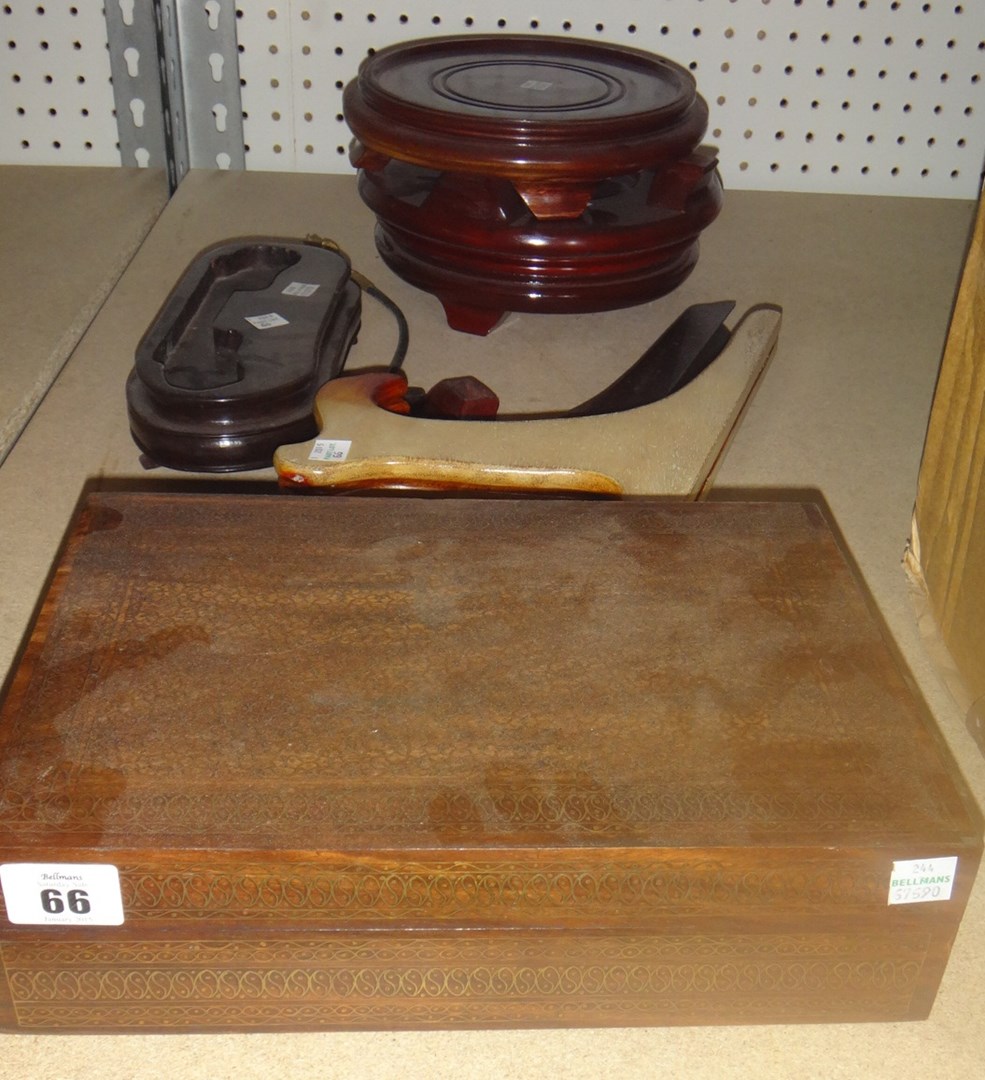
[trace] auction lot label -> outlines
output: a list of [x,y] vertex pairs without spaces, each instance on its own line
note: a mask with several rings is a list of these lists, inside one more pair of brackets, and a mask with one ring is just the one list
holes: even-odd
[[119,874],[116,866],[105,864],[8,863],[0,866],[0,882],[9,921],[15,925],[121,925],[124,920]]
[[950,900],[957,867],[957,857],[942,857],[930,859],[894,861],[887,904],[906,904]]

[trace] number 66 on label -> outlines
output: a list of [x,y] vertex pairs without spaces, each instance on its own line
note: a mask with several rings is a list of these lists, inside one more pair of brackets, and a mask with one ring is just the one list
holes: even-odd
[[0,866],[0,883],[9,922],[20,925],[121,925],[124,920],[119,874],[116,866],[105,864],[69,864],[7,863]]

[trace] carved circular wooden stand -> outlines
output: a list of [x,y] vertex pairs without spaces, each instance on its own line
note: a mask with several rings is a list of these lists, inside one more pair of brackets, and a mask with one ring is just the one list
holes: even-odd
[[369,56],[344,92],[344,113],[354,136],[350,159],[360,171],[359,193],[377,216],[377,247],[397,275],[440,298],[453,329],[486,334],[507,311],[574,313],[618,308],[654,299],[676,288],[696,264],[699,233],[718,215],[723,197],[714,150],[699,145],[707,123],[707,108],[689,72],[668,60],[628,48],[564,38],[495,35],[429,39],[392,46]]

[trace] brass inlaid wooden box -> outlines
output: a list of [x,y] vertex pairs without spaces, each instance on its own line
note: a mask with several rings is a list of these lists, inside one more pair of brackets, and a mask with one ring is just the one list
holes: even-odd
[[88,500],[72,532],[0,715],[0,859],[5,906],[0,915],[0,1028],[24,1031],[163,1031],[902,1020],[929,1012],[981,856],[982,819],[821,512],[811,505],[104,493]]

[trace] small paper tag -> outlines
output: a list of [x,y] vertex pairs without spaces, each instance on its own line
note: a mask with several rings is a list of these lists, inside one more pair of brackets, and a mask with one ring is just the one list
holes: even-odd
[[268,313],[250,317],[246,317],[246,321],[258,329],[263,330],[288,325],[288,320],[277,313]]
[[351,441],[331,439],[316,439],[308,456],[308,460],[338,462],[346,460],[351,448]]
[[958,862],[957,857],[941,857],[929,859],[894,861],[889,892],[888,905],[950,900]]
[[119,874],[116,866],[107,864],[67,864],[11,863],[0,866],[0,880],[9,921],[14,924],[31,925],[123,925],[124,919]]
[[305,297],[309,297],[315,293],[320,286],[316,283],[307,283],[295,281],[288,284],[282,291],[282,295]]

